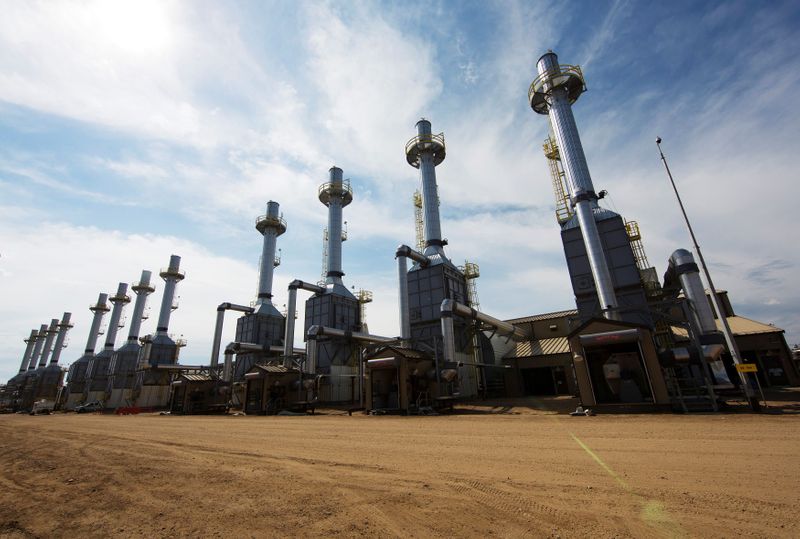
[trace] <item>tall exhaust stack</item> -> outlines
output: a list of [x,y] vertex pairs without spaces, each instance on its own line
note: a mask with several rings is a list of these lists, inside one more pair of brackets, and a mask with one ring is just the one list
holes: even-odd
[[41,355],[43,346],[47,336],[48,324],[42,324],[38,333],[36,339],[33,350],[28,367],[27,371],[33,371],[37,367],[37,363]]
[[102,320],[106,313],[110,310],[107,304],[108,294],[100,292],[97,303],[89,307],[90,311],[93,313],[93,317],[85,349],[85,355],[94,355],[98,338],[99,338]]
[[[555,53],[548,51],[537,62],[538,76],[531,85],[529,92],[530,105],[535,112],[549,116],[563,165],[571,198],[582,234],[589,263],[601,308],[605,311],[618,306],[608,265],[603,250],[594,214],[599,207],[584,153],[571,107],[586,88],[580,69],[574,66],[561,66]],[[604,312],[607,318],[611,317],[610,313]]]
[[53,342],[58,332],[59,319],[52,319],[49,327],[47,330],[47,335],[45,339],[44,345],[38,366],[40,368],[44,368],[47,364],[52,348]]
[[66,337],[68,332],[73,326],[71,323],[71,312],[64,312],[61,321],[58,325],[58,332],[50,362],[51,365],[57,365],[61,354],[65,346]]
[[147,300],[147,296],[155,291],[155,287],[150,284],[152,273],[147,270],[143,270],[141,274],[140,281],[132,285],[131,289],[136,295],[136,299],[134,303],[133,311],[127,339],[128,344],[132,343],[138,345],[138,340]]
[[174,300],[177,283],[185,278],[185,273],[180,270],[180,265],[181,257],[173,254],[170,258],[169,267],[161,270],[160,277],[165,280],[165,285],[156,333],[157,336],[167,336],[170,318],[173,307]]
[[342,268],[342,209],[353,201],[352,191],[348,183],[343,180],[343,170],[335,166],[329,169],[329,181],[319,187],[319,200],[328,207],[328,231],[326,284],[333,287],[344,286],[342,280],[343,273]]
[[435,167],[442,163],[446,154],[443,133],[436,135],[432,134],[431,123],[423,118],[417,122],[416,126],[418,134],[406,144],[406,154],[407,162],[412,166],[419,169],[422,186],[424,221],[423,219],[425,246],[424,253],[433,263],[449,262],[443,248],[446,243],[442,238],[439,210],[439,201]]
[[132,299],[127,295],[128,283],[119,283],[117,293],[108,300],[113,304],[107,332],[105,344],[103,352],[109,354],[113,352],[115,346],[117,334],[120,327],[120,322],[123,309]]
[[279,203],[274,201],[268,201],[266,214],[258,217],[255,226],[259,233],[263,234],[263,243],[259,277],[259,281],[256,313],[261,314],[280,315],[272,303],[272,294],[274,270],[280,263],[276,256],[277,237],[286,232],[287,226],[285,221],[279,211]]
[[38,331],[36,329],[32,329],[30,335],[28,338],[24,340],[26,347],[22,360],[19,371],[20,374],[26,372],[28,364],[29,364],[38,335]]

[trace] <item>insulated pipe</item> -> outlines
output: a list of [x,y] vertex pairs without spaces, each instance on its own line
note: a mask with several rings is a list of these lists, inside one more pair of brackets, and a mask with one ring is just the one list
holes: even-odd
[[47,334],[38,367],[45,367],[52,351],[52,345],[58,331],[59,319],[52,319],[49,327],[47,330]]
[[108,299],[113,305],[108,325],[108,329],[106,333],[106,340],[104,350],[113,352],[115,346],[116,338],[120,325],[121,316],[125,305],[131,301],[131,298],[127,295],[128,283],[119,283],[117,293]]
[[421,178],[424,216],[423,223],[424,227],[425,247],[424,254],[429,257],[439,257],[443,260],[447,260],[443,247],[445,243],[442,238],[440,222],[438,190],[436,179],[435,167],[443,161],[445,157],[444,139],[442,135],[433,135],[430,122],[423,118],[416,123],[417,135],[406,144],[406,154],[408,163],[412,166],[419,169]]
[[352,201],[352,192],[348,184],[344,182],[342,169],[334,166],[329,169],[329,181],[319,187],[319,200],[328,207],[328,231],[326,284],[342,284],[341,278],[344,274],[342,270],[342,209]]
[[162,335],[167,335],[170,317],[173,306],[175,292],[177,283],[185,278],[185,273],[179,270],[181,257],[173,254],[170,259],[169,267],[160,271],[160,277],[165,280],[165,284],[160,313],[157,326],[157,334]]
[[270,200],[267,204],[266,214],[258,217],[256,221],[255,227],[263,236],[263,243],[259,279],[258,295],[257,304],[271,304],[274,268],[279,264],[276,258],[276,251],[277,237],[286,232],[286,224],[279,212],[279,203]]
[[336,337],[363,342],[367,342],[371,343],[380,342],[386,343],[391,342],[396,342],[397,338],[381,336],[359,332],[354,332],[323,326],[314,325],[310,327],[307,334],[309,339],[316,339],[323,336]]
[[38,333],[36,339],[34,347],[27,370],[34,370],[41,354],[43,345],[47,336],[47,331],[48,327],[46,324],[42,324]]
[[20,374],[26,371],[37,339],[38,333],[37,329],[32,329],[29,338],[25,339],[26,347],[22,360],[19,371]]
[[217,307],[217,315],[214,335],[212,347],[211,361],[210,362],[212,368],[214,368],[218,365],[222,334],[225,310],[232,310],[250,314],[254,312],[254,308],[225,302],[221,304]]
[[100,292],[97,303],[89,308],[93,313],[93,318],[89,333],[85,350],[85,354],[90,355],[94,355],[95,350],[98,337],[99,337],[102,320],[106,312],[110,310],[106,303],[108,295]]
[[290,363],[294,348],[295,314],[296,309],[297,289],[303,289],[318,294],[325,293],[325,288],[299,280],[295,280],[290,283],[288,289],[289,295],[287,305],[286,325],[284,343],[284,366]]
[[61,353],[65,346],[65,342],[68,332],[73,326],[70,321],[71,319],[71,312],[64,312],[61,321],[58,326],[58,334],[50,362],[51,365],[56,365],[60,358]]
[[[553,129],[578,220],[581,230],[601,309],[604,311],[618,307],[612,280],[594,217],[594,210],[597,206],[597,196],[595,192],[571,107],[571,103],[579,96],[583,88],[583,79],[574,71],[562,72],[556,54],[550,51],[539,59],[537,66],[539,76],[533,84],[529,96],[535,111],[548,114]],[[604,316],[611,318],[611,313],[605,312]]]
[[493,327],[499,335],[503,336],[510,337],[517,341],[527,340],[531,338],[531,334],[527,331],[510,323],[502,321],[491,316],[483,313],[450,299],[443,300],[440,308],[442,313],[452,313],[479,321]]
[[136,295],[127,342],[135,344],[138,340],[147,300],[147,296],[155,291],[155,287],[150,284],[151,272],[147,270],[143,270],[139,282],[132,285],[131,289]]
[[678,276],[685,295],[692,307],[691,311],[700,330],[703,335],[714,333],[718,331],[712,311],[705,293],[705,289],[700,278],[699,269],[691,252],[684,249],[678,249],[671,254],[669,261],[670,265]]
[[224,362],[222,378],[225,382],[230,382],[232,378],[232,362],[233,356],[235,352],[230,351],[226,348],[224,355]]
[[411,336],[410,321],[410,316],[408,304],[408,298],[407,257],[402,255],[397,255],[396,258],[398,262],[398,278],[399,284],[398,291],[399,295],[398,299],[400,327],[400,332],[401,338],[405,341],[409,340]]

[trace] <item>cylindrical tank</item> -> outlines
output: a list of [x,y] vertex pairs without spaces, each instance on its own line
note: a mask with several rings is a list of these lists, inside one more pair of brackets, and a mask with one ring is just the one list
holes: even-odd
[[19,370],[19,374],[25,372],[30,361],[37,338],[39,332],[35,329],[32,329],[29,338],[25,339],[26,347]]
[[90,309],[93,313],[93,319],[90,328],[85,350],[85,354],[92,355],[95,353],[96,344],[100,333],[100,329],[104,315],[110,310],[107,304],[108,295],[104,293],[99,293],[97,304],[90,306]]
[[50,356],[52,349],[53,342],[58,332],[59,319],[52,319],[48,329],[38,367],[45,367]]
[[705,293],[705,289],[701,280],[698,267],[691,252],[684,249],[678,249],[671,254],[670,261],[678,276],[685,295],[691,304],[691,311],[700,330],[703,335],[718,331],[710,304]]
[[116,339],[120,325],[121,316],[125,305],[130,302],[130,297],[127,295],[128,283],[119,283],[117,293],[108,300],[113,304],[106,335],[105,350],[113,351],[115,347]]
[[61,321],[58,326],[58,333],[54,347],[50,363],[54,365],[58,363],[61,354],[65,346],[65,341],[69,330],[74,326],[70,323],[71,317],[71,312],[64,312]]
[[342,270],[342,234],[343,214],[342,209],[352,201],[352,191],[347,183],[343,179],[343,170],[335,166],[329,169],[329,181],[320,186],[319,195],[319,200],[328,207],[328,231],[326,284],[342,284],[342,278],[344,274]]
[[143,270],[139,282],[133,284],[131,288],[136,295],[127,341],[129,343],[138,344],[138,340],[147,300],[147,296],[155,291],[155,287],[150,284],[152,273],[147,270]]
[[38,361],[41,355],[43,346],[47,336],[48,324],[42,324],[36,338],[36,341],[34,347],[27,370],[30,371],[35,370]]
[[259,274],[258,297],[257,302],[261,305],[271,304],[272,296],[274,269],[279,262],[276,257],[277,237],[286,232],[286,224],[279,212],[279,203],[274,201],[268,201],[266,213],[256,219],[256,228],[263,236],[262,254]]

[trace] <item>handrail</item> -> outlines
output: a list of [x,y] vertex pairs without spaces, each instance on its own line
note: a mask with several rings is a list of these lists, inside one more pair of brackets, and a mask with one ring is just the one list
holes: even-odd
[[[585,81],[580,67],[576,65],[563,64],[546,71],[535,78],[529,88],[529,102],[533,97],[535,93],[547,93],[554,88],[560,86],[573,77],[577,77],[580,81],[585,91]],[[551,82],[550,88],[546,91],[542,88],[546,82]]]
[[256,227],[262,224],[273,224],[285,230],[288,227],[282,213],[276,217],[271,216],[268,214],[264,214],[258,216],[255,220]]
[[406,154],[416,147],[419,147],[420,145],[437,143],[439,145],[443,148],[445,147],[444,133],[437,134],[421,134],[411,138],[406,144],[405,149]]
[[[321,185],[318,189],[318,195],[322,195],[324,192],[328,192],[333,195],[348,195],[352,196],[352,190],[349,179],[345,179],[340,182],[326,182]],[[334,186],[339,187],[335,190]]]

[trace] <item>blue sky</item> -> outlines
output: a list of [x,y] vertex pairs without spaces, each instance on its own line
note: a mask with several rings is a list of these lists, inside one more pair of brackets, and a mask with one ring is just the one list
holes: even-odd
[[[344,248],[345,284],[374,291],[368,314],[370,332],[397,335],[394,247],[414,241],[411,195],[418,184],[417,172],[405,163],[402,147],[422,115],[446,136],[449,157],[437,170],[444,232],[452,259],[478,262],[482,275],[477,285],[483,310],[502,319],[574,306],[554,215],[550,180],[541,148],[548,122],[531,111],[525,99],[539,55],[551,48],[563,62],[583,66],[589,91],[573,107],[596,188],[609,190],[608,206],[640,223],[649,260],[662,274],[671,251],[690,245],[653,142],[660,135],[718,287],[728,289],[737,313],[785,328],[790,344],[800,341],[800,294],[794,281],[798,261],[796,148],[800,128],[800,8],[794,2],[391,2],[16,2],[5,3],[0,28],[0,280],[0,380],[16,372],[29,330],[69,310],[75,323],[63,362],[77,360],[87,336],[90,304],[101,293],[166,265],[170,254],[180,254],[188,277],[179,285],[180,307],[172,316],[171,331],[188,339],[182,362],[207,362],[216,304],[254,300],[261,240],[252,224],[270,198],[279,202],[290,229],[278,240],[284,259],[275,276],[276,304],[283,305],[291,279],[317,280],[321,270],[321,231],[327,216],[315,193],[331,165],[341,166],[355,188],[354,202],[344,210],[350,233]],[[162,287],[149,299],[155,319]],[[227,321],[226,338],[233,338],[233,320]]]

